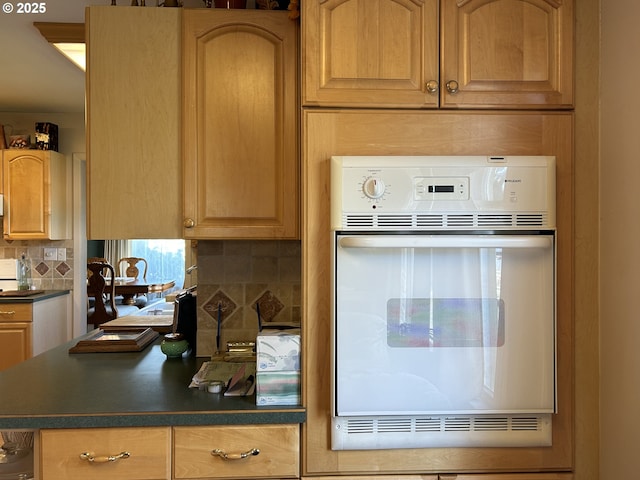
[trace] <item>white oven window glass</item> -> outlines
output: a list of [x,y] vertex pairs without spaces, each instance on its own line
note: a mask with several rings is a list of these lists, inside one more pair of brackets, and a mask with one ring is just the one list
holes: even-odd
[[555,272],[553,235],[347,235],[336,238],[335,317],[335,412],[338,416],[420,414],[548,413],[555,410]]

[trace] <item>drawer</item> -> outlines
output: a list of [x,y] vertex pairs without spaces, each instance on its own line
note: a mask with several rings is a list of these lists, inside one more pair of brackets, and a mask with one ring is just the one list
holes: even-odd
[[0,303],[0,322],[32,321],[32,303]]
[[[171,436],[169,427],[147,427],[145,428],[102,428],[80,429],[49,429],[41,430],[41,460],[40,471],[42,480],[166,480],[170,478],[170,448]],[[129,452],[129,458],[120,458],[114,461],[99,462],[100,457],[116,456],[122,452]],[[93,452],[96,461],[92,462],[81,458],[83,452]]]
[[[299,477],[299,425],[265,425],[210,427],[174,427],[174,479],[225,478],[272,478]],[[258,448],[259,454],[246,456],[246,458],[236,458],[238,454],[247,452]],[[211,453],[218,448],[233,458],[226,459]]]

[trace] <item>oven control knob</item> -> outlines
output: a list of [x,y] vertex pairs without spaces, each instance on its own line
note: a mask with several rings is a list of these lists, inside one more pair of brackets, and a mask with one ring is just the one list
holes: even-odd
[[372,199],[377,199],[383,196],[385,192],[385,184],[380,178],[370,177],[365,180],[363,184],[363,188],[364,194],[368,197]]

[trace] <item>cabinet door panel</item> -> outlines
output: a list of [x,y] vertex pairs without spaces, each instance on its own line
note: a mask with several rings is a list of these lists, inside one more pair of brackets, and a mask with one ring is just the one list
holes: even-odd
[[27,150],[3,150],[4,198],[3,235],[5,239],[18,240],[45,239],[70,239],[70,214],[68,214],[70,193],[66,186],[70,169],[70,161],[63,155],[53,151]]
[[[216,427],[174,427],[174,455],[175,459],[174,476],[177,479],[223,478],[290,478],[299,476],[299,425],[253,425],[251,426]],[[240,459],[224,459],[211,453],[216,448],[231,456],[257,449],[260,453]]]
[[180,107],[180,26],[182,9],[128,7],[119,5],[117,9],[107,6],[93,6],[88,9],[86,22],[88,38],[87,51],[87,235],[89,239],[123,239],[182,238],[181,216]]
[[[466,0],[442,2],[441,23],[442,40],[441,77],[441,106],[455,108],[471,107],[494,108],[572,108],[573,101],[573,0]],[[449,92],[447,85],[452,81],[457,82],[458,92]]]
[[19,363],[31,357],[32,348],[31,344],[32,332],[32,324],[28,322],[0,322],[0,371]]
[[303,40],[306,60],[303,64],[303,96],[305,105],[376,106],[404,106],[416,108],[437,107],[437,93],[429,93],[426,88],[426,82],[438,79],[438,41],[437,0],[314,0],[302,3],[304,23]]
[[184,15],[184,178],[185,238],[296,238],[298,234],[298,185],[297,50],[297,24],[289,20],[285,12],[200,10],[193,11],[185,10]]
[[[69,430],[49,429],[41,431],[41,480],[84,480],[88,479],[99,480],[162,480],[170,478],[170,445],[171,437],[169,427],[147,428],[109,428],[67,429]],[[83,452],[90,452],[94,457],[115,456],[123,452],[128,452],[130,457],[108,462],[91,462],[80,457]]]

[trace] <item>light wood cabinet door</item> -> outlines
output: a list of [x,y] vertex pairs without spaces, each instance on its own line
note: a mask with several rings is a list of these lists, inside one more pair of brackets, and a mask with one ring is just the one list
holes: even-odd
[[573,108],[573,0],[373,0],[311,0],[302,3],[304,57],[303,62],[303,105],[308,106],[431,108],[497,108],[504,109]]
[[[41,480],[166,480],[170,479],[171,445],[170,427],[146,427],[144,428],[98,428],[76,429],[46,429],[40,431],[40,464]],[[120,457],[111,461],[105,461],[108,456]],[[122,455],[126,451],[130,456]],[[89,461],[92,456],[96,461]]]
[[70,218],[70,189],[67,189],[67,183],[70,172],[69,162],[64,155],[52,151],[30,150],[16,150],[3,150],[3,174],[4,202],[3,233],[4,239],[17,240],[44,239],[67,239],[71,237]]
[[287,11],[195,9],[183,11],[183,87],[184,237],[190,239],[239,238],[290,239],[299,237],[299,157],[297,93],[298,23],[288,19]]
[[129,7],[119,5],[117,9],[110,6],[88,7],[86,16],[87,44],[87,141],[87,237],[91,239],[169,239],[182,237],[182,168],[180,154],[180,110],[181,80],[180,57],[181,47],[180,26],[182,9]]
[[0,320],[0,371],[8,368],[32,357],[32,326],[31,322],[13,322]]
[[438,104],[437,82],[438,78],[438,13],[437,0],[309,0],[301,2],[303,27],[302,38],[304,53],[302,68],[303,92],[303,103],[307,106],[339,106],[436,108]]
[[441,108],[571,108],[573,104],[573,25],[574,19],[573,0],[471,0],[457,1],[441,0],[441,37],[442,47],[440,89]]
[[[174,479],[231,478],[243,479],[254,478],[299,478],[299,425],[251,425],[223,427],[174,427]],[[211,455],[214,450],[220,451],[220,455]],[[228,458],[223,458],[224,453]]]

